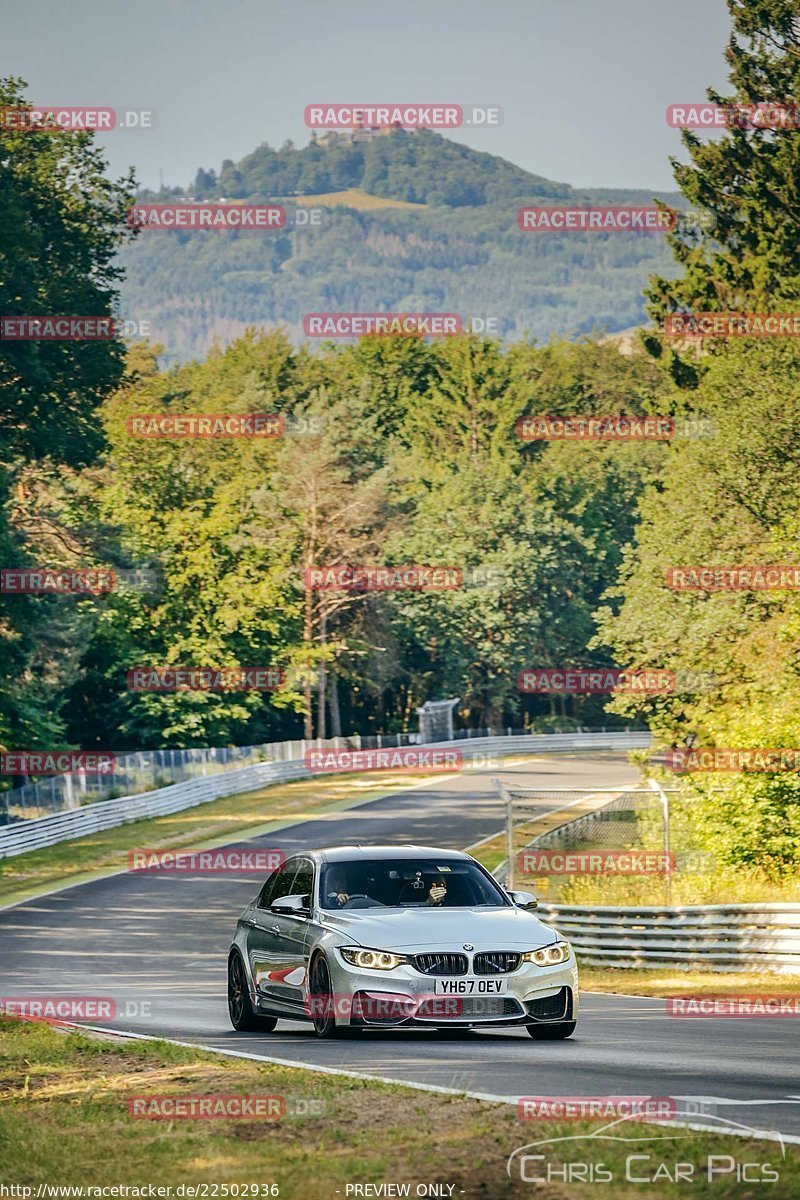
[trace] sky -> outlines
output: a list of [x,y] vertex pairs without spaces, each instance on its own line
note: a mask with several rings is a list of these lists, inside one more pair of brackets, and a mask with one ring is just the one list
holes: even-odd
[[502,157],[534,173],[579,187],[641,187],[662,191],[674,187],[668,156],[681,154],[679,133],[665,125],[668,104],[704,100],[707,86],[723,87],[727,73],[722,55],[731,25],[724,0],[429,0],[375,4],[365,0],[163,0],[28,0],[5,8],[0,29],[0,74],[24,77],[34,102],[63,106],[103,106],[152,114],[152,128],[117,130],[98,136],[115,177],[134,165],[140,186],[189,185],[199,166],[218,169],[224,158],[237,160],[262,143],[306,145],[305,106],[312,103],[441,102],[502,108],[502,125],[451,131],[453,139]]

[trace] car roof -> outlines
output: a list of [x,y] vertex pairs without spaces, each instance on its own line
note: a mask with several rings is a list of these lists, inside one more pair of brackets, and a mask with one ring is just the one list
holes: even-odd
[[352,846],[339,846],[300,852],[314,858],[318,863],[362,860],[367,861],[399,859],[416,859],[423,857],[469,860],[469,856],[462,851],[427,846],[407,845],[359,845]]

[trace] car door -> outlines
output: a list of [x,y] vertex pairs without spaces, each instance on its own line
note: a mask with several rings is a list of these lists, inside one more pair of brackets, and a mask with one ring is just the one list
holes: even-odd
[[[277,928],[278,954],[281,966],[276,974],[275,989],[283,1003],[290,1004],[299,1008],[304,1005],[303,985],[305,981],[307,962],[307,949],[311,931],[310,916],[293,913],[271,913],[275,921],[273,929]],[[297,860],[297,869],[285,895],[303,897],[308,910],[312,909],[314,890],[314,864],[312,860],[303,856]]]
[[249,914],[248,947],[251,974],[261,997],[282,1004],[285,994],[281,981],[287,968],[286,955],[288,944],[283,942],[283,932],[280,918],[269,908],[274,899],[288,895],[297,874],[299,859],[295,857],[290,859],[269,878]]

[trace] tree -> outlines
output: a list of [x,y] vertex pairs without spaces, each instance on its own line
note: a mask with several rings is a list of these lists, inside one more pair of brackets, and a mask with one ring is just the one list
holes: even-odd
[[[114,259],[121,243],[131,235],[123,220],[134,190],[131,176],[112,183],[105,175],[105,163],[89,132],[72,133],[0,127],[0,311],[4,316],[113,315],[121,271]],[[4,565],[32,563],[41,552],[57,554],[48,563],[86,566],[85,560],[76,563],[68,546],[23,532],[16,519],[35,489],[37,467],[57,464],[73,468],[92,462],[103,443],[97,411],[104,397],[118,384],[124,368],[124,347],[118,338],[99,341],[14,341],[3,338],[0,342],[0,537]],[[59,716],[64,669],[52,631],[70,609],[46,597],[0,597],[0,745],[51,746],[63,728]],[[25,108],[24,82],[13,78],[0,81],[0,110]]]
[[515,432],[516,419],[526,412],[616,412],[656,405],[658,369],[642,355],[625,361],[612,346],[556,344],[539,349],[521,343],[506,354],[494,342],[459,336],[431,348],[432,371],[426,392],[412,405],[397,435],[407,449],[398,456],[397,469],[408,508],[406,519],[390,544],[396,561],[453,566],[464,571],[465,587],[447,591],[398,594],[393,602],[396,636],[417,702],[455,693],[463,698],[463,712],[484,725],[518,717],[522,704],[517,689],[518,671],[533,665],[565,665],[582,662],[593,631],[592,610],[615,575],[619,559],[615,539],[631,532],[640,489],[659,464],[660,448],[523,444]]
[[[702,399],[714,431],[713,436],[674,443],[663,476],[645,495],[635,541],[627,550],[618,585],[609,590],[610,604],[598,612],[599,643],[610,650],[618,664],[634,668],[655,665],[695,680],[675,694],[649,698],[620,695],[612,704],[616,712],[646,716],[661,743],[680,744],[691,734],[700,746],[744,748],[797,746],[800,735],[800,677],[797,648],[800,631],[800,604],[797,591],[675,591],[666,584],[665,569],[671,566],[797,563],[800,546],[800,453],[800,353],[792,343],[736,344],[712,359],[703,380]],[[695,776],[690,783],[697,801],[690,814],[703,844],[729,862],[756,864],[776,873],[793,868],[800,853],[800,786],[797,774]]]
[[[0,310],[5,316],[112,315],[121,271],[114,258],[121,243],[129,237],[124,215],[133,198],[132,176],[112,183],[105,177],[102,153],[92,145],[93,134],[14,129],[0,125],[0,207],[5,215],[0,228]],[[96,411],[103,398],[122,376],[124,349],[119,338],[95,341],[0,341],[0,450],[4,460],[18,456],[28,461],[45,457],[77,465],[90,460],[102,443]],[[26,103],[21,80],[0,80],[0,107],[21,109]]]
[[117,722],[128,745],[209,745],[276,740],[283,731],[282,711],[294,707],[291,694],[272,695],[254,691],[131,693],[126,688],[126,670],[139,666],[232,667],[284,667],[301,614],[292,588],[291,539],[279,523],[265,522],[263,498],[274,485],[278,452],[274,439],[135,439],[128,435],[127,418],[136,413],[272,413],[284,407],[295,383],[291,350],[281,335],[249,335],[223,353],[213,354],[207,362],[164,373],[143,369],[136,381],[113,396],[106,405],[105,422],[111,450],[97,503],[101,518],[117,527],[122,545],[136,559],[157,565],[163,583],[156,595],[116,600],[87,654],[95,674],[102,673],[117,693]]
[[[650,313],[660,325],[666,314],[685,309],[720,311],[776,311],[800,299],[800,132],[795,128],[773,130],[763,124],[732,121],[732,127],[721,136],[705,143],[694,131],[685,130],[681,136],[691,162],[672,161],[675,177],[688,202],[711,214],[707,229],[679,226],[666,238],[682,273],[675,278],[653,277],[648,292]],[[727,0],[734,26],[725,53],[730,70],[731,93],[724,96],[709,88],[708,100],[723,106],[792,105],[800,117],[800,20],[795,0]],[[657,352],[658,339],[649,339],[650,346]],[[697,377],[690,372],[689,384]]]
[[362,638],[354,637],[347,617],[368,598],[363,591],[314,587],[309,573],[315,568],[351,566],[374,563],[380,554],[390,509],[388,493],[389,468],[375,464],[370,448],[380,440],[375,419],[357,393],[338,394],[335,385],[318,389],[294,415],[300,421],[319,422],[320,432],[289,439],[280,452],[278,466],[280,485],[264,499],[276,521],[292,532],[295,547],[293,557],[297,591],[302,597],[302,641],[293,654],[292,665],[297,670],[302,688],[306,738],[313,737],[312,683],[317,678],[317,737],[327,736],[327,700],[330,694],[334,724],[338,724],[338,693],[336,679],[342,660],[356,653],[364,653]]
[[199,168],[196,174],[194,182],[191,189],[191,194],[198,198],[212,198],[216,196],[218,189],[217,178],[214,170],[206,170]]

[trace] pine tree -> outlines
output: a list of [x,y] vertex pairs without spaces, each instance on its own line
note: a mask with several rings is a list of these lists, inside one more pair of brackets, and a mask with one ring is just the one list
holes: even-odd
[[[800,297],[800,126],[773,129],[737,120],[719,137],[707,142],[688,129],[681,136],[692,163],[672,161],[675,177],[685,197],[709,218],[704,228],[679,226],[668,238],[673,255],[683,272],[677,279],[653,277],[648,292],[650,314],[660,326],[666,314],[682,310],[707,311],[793,311]],[[727,0],[734,25],[725,53],[730,69],[731,94],[725,97],[708,88],[710,102],[733,107],[768,104],[792,107],[800,119],[800,17],[796,0]],[[657,337],[648,339],[650,351],[660,351]]]

